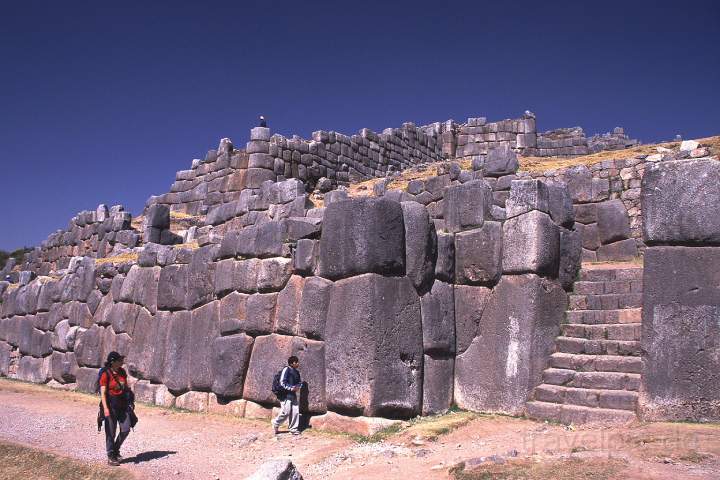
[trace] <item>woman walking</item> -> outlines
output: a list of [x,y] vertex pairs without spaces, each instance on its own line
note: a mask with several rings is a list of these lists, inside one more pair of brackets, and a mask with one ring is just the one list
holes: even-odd
[[133,412],[134,396],[127,383],[127,372],[122,368],[124,357],[117,352],[109,352],[105,365],[100,374],[99,380],[101,399],[104,415],[104,424],[106,440],[106,449],[109,465],[116,466],[121,462],[120,448],[137,420]]

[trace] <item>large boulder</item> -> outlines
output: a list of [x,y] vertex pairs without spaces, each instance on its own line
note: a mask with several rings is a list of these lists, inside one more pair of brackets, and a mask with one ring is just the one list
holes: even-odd
[[368,416],[411,417],[420,413],[422,397],[422,366],[423,354],[420,300],[410,280],[406,277],[385,277],[375,274],[367,274],[336,282],[333,287],[326,327],[326,357],[328,408],[339,413],[363,414]]
[[282,459],[277,459],[269,460],[263,463],[254,474],[247,478],[249,480],[303,480],[303,477],[294,465],[289,459],[284,458]]
[[547,185],[548,190],[549,210],[550,216],[555,223],[566,228],[572,228],[575,221],[575,215],[571,196],[569,190],[565,184],[552,183]]
[[559,253],[560,239],[559,228],[548,215],[536,210],[534,210],[508,220],[503,224],[503,241],[502,268],[504,273],[534,273],[553,277],[557,277],[559,264]]
[[165,367],[165,361],[166,347],[172,313],[160,310],[156,315],[150,315],[147,310],[141,309],[136,319],[133,337],[126,361],[131,374],[137,378],[149,380],[155,383],[162,383]]
[[102,356],[103,352],[103,344],[105,328],[94,325],[91,328],[81,333],[75,344],[74,349],[77,361],[79,365],[85,367],[98,368],[103,364],[105,360]]
[[70,264],[68,273],[60,281],[58,288],[60,292],[60,299],[63,303],[75,300],[85,302],[95,286],[95,259],[88,257],[73,257]]
[[505,143],[489,149],[483,168],[483,173],[489,177],[498,177],[515,173],[519,167],[517,156],[508,143]]
[[628,213],[622,200],[616,199],[599,203],[597,206],[597,222],[600,239],[602,244],[606,244],[626,239],[630,236],[630,229]]
[[279,334],[294,335],[298,334],[299,322],[299,315],[305,279],[297,275],[293,275],[285,286],[279,293],[277,297],[277,304],[275,312],[274,331]]
[[571,290],[581,268],[582,250],[582,237],[580,232],[561,228],[560,231],[560,254],[558,279],[565,290],[569,291]]
[[716,244],[720,243],[720,218],[716,209],[720,201],[720,162],[712,159],[698,159],[663,162],[646,168],[642,183],[641,198],[643,225],[643,235],[645,242],[650,244],[677,243]]
[[213,385],[212,368],[212,341],[219,336],[219,320],[218,313],[219,301],[213,301],[192,311],[192,317],[189,335],[191,342],[188,371],[189,375],[189,386],[191,390],[202,391],[209,391]]
[[326,411],[325,388],[325,347],[324,342],[314,341],[296,337],[272,334],[273,335],[257,337],[254,344],[245,381],[243,398],[265,405],[279,404],[270,389],[274,375],[287,365],[287,359],[292,355],[298,356],[300,363],[301,379],[308,384],[307,389],[301,396],[301,403],[306,394],[305,410],[312,412],[322,412]]
[[332,203],[325,209],[324,224],[320,242],[319,276],[333,280],[370,272],[391,275],[401,275],[405,273],[405,247],[403,213],[400,204],[383,198],[359,198]]
[[533,274],[515,276],[504,276],[496,288],[482,316],[481,327],[469,347],[456,357],[454,394],[455,402],[459,407],[476,411],[490,411],[517,415],[523,412],[525,403],[532,389],[540,383],[543,370],[553,349],[567,305],[567,295],[557,282],[544,279]]
[[18,367],[16,375],[19,380],[35,383],[46,383],[50,378],[50,357],[42,358],[37,358],[29,356],[22,356],[19,361]]
[[439,280],[452,283],[454,282],[455,274],[455,252],[454,235],[442,232],[437,232],[437,240],[438,244],[437,251],[437,259],[435,267],[435,277]]
[[331,296],[332,287],[333,283],[320,277],[308,277],[303,284],[302,297],[299,307],[298,322],[298,333],[302,336],[313,339],[324,340],[325,336],[325,327]]
[[186,310],[191,308],[189,292],[190,265],[186,264],[180,264],[178,265],[169,265],[161,269],[159,278],[157,307],[162,310]]
[[50,358],[50,373],[53,379],[61,383],[74,383],[76,379],[76,375],[79,367],[75,358],[75,354],[71,352],[67,353],[53,352]]
[[474,180],[464,184],[452,186],[446,189],[443,205],[443,216],[446,228],[449,232],[454,233],[467,229],[481,227],[484,221],[491,218],[492,194],[490,186],[482,180]]
[[720,417],[720,359],[717,353],[720,347],[720,247],[649,247],[645,251],[643,288],[642,331],[641,340],[643,359],[641,410],[644,418],[656,420],[718,421]]
[[213,341],[211,349],[211,364],[213,381],[212,386],[212,391],[219,396],[223,397],[238,398],[242,397],[244,382],[254,339],[244,334],[218,337]]
[[451,356],[447,357],[442,356],[438,357],[434,357],[426,354],[424,357],[423,372],[424,370],[423,389],[423,394],[422,415],[428,415],[439,414],[447,411],[452,404],[453,398],[453,389],[454,367],[455,358]]
[[437,251],[437,237],[434,226],[425,207],[417,202],[401,202],[403,214],[405,233],[405,261],[407,276],[412,280],[415,287],[421,294],[429,290],[433,283]]
[[192,317],[191,312],[185,311],[167,312],[167,334],[165,347],[163,381],[170,391],[176,394],[185,392],[189,389],[190,373],[190,356],[194,347],[192,333]]
[[161,267],[142,267],[136,265],[132,266],[123,283],[118,300],[144,306],[152,313],[157,312],[158,284],[159,278],[161,271]]
[[533,179],[524,179],[520,180],[512,180],[510,193],[505,205],[507,218],[511,218],[535,210],[545,213],[550,213],[550,192],[547,184],[541,180]]
[[421,308],[423,339],[423,349],[425,353],[440,354],[451,354],[455,352],[455,311],[454,286],[440,281],[435,281],[431,290],[421,297]]
[[456,285],[454,289],[455,330],[456,346],[456,352],[459,354],[465,351],[478,334],[483,313],[492,294],[492,290],[488,287]]
[[481,228],[460,232],[455,235],[455,280],[458,284],[481,285],[491,286],[498,282],[502,273],[503,229],[499,222],[486,221]]

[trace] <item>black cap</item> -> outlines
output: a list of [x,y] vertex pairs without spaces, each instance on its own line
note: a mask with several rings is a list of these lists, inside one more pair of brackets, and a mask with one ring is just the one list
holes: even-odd
[[108,354],[107,359],[107,363],[111,363],[117,360],[123,360],[125,356],[120,355],[117,351],[113,351]]

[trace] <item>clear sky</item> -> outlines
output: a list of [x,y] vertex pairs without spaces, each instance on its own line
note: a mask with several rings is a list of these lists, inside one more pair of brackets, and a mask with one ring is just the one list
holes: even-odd
[[101,204],[123,204],[137,214],[149,196],[167,192],[177,170],[186,169],[225,135],[243,147],[259,113],[265,114],[273,131],[308,136],[312,131],[325,128],[351,134],[364,127],[378,130],[410,121],[422,124],[452,118],[461,121],[472,115],[498,119],[516,117],[528,108],[537,114],[539,130],[581,125],[589,135],[623,125],[631,136],[647,142],[669,139],[678,133],[689,139],[720,133],[720,2],[714,1],[466,1],[262,1],[129,1],[125,2],[0,0],[0,250],[38,244],[77,212]]

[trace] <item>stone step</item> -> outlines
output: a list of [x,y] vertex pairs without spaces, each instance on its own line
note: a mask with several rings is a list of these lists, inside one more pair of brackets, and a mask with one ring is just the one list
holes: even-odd
[[640,374],[617,372],[578,371],[569,369],[547,368],[543,373],[543,382],[547,384],[578,388],[591,389],[616,390],[623,390],[638,391],[640,383]]
[[569,310],[613,310],[631,308],[637,308],[642,306],[642,293],[628,293],[624,294],[611,294],[585,295],[573,294],[569,295]]
[[609,294],[638,293],[643,293],[643,285],[642,280],[614,280],[610,281],[579,281],[574,283],[573,288],[573,293],[578,294],[592,295]]
[[604,310],[570,310],[566,312],[566,319],[567,323],[576,324],[586,324],[590,325],[601,324],[622,324],[641,323],[642,319],[642,308],[630,308],[626,309]]
[[604,355],[640,356],[640,341],[601,340],[591,340],[583,338],[567,337],[561,336],[556,338],[556,350],[559,352],[577,354]]
[[631,323],[629,324],[596,324],[592,325],[584,324],[562,324],[561,328],[563,336],[591,339],[633,341],[639,341],[641,336],[641,323]]
[[640,266],[631,266],[633,267],[617,268],[589,268],[585,267],[581,268],[579,281],[583,281],[623,281],[642,280],[643,276],[643,268]]
[[546,402],[589,407],[628,410],[634,412],[636,411],[638,400],[638,393],[633,391],[576,388],[546,384],[540,384],[534,391],[533,398],[536,400]]
[[622,424],[629,423],[637,419],[636,413],[626,410],[596,408],[537,401],[532,401],[526,403],[526,412],[529,417],[541,420],[547,420],[567,424],[597,423],[610,424]]
[[550,357],[550,368],[566,369],[578,371],[588,371],[611,372],[636,373],[640,374],[642,370],[642,357],[611,355],[596,355],[574,354],[555,352]]

